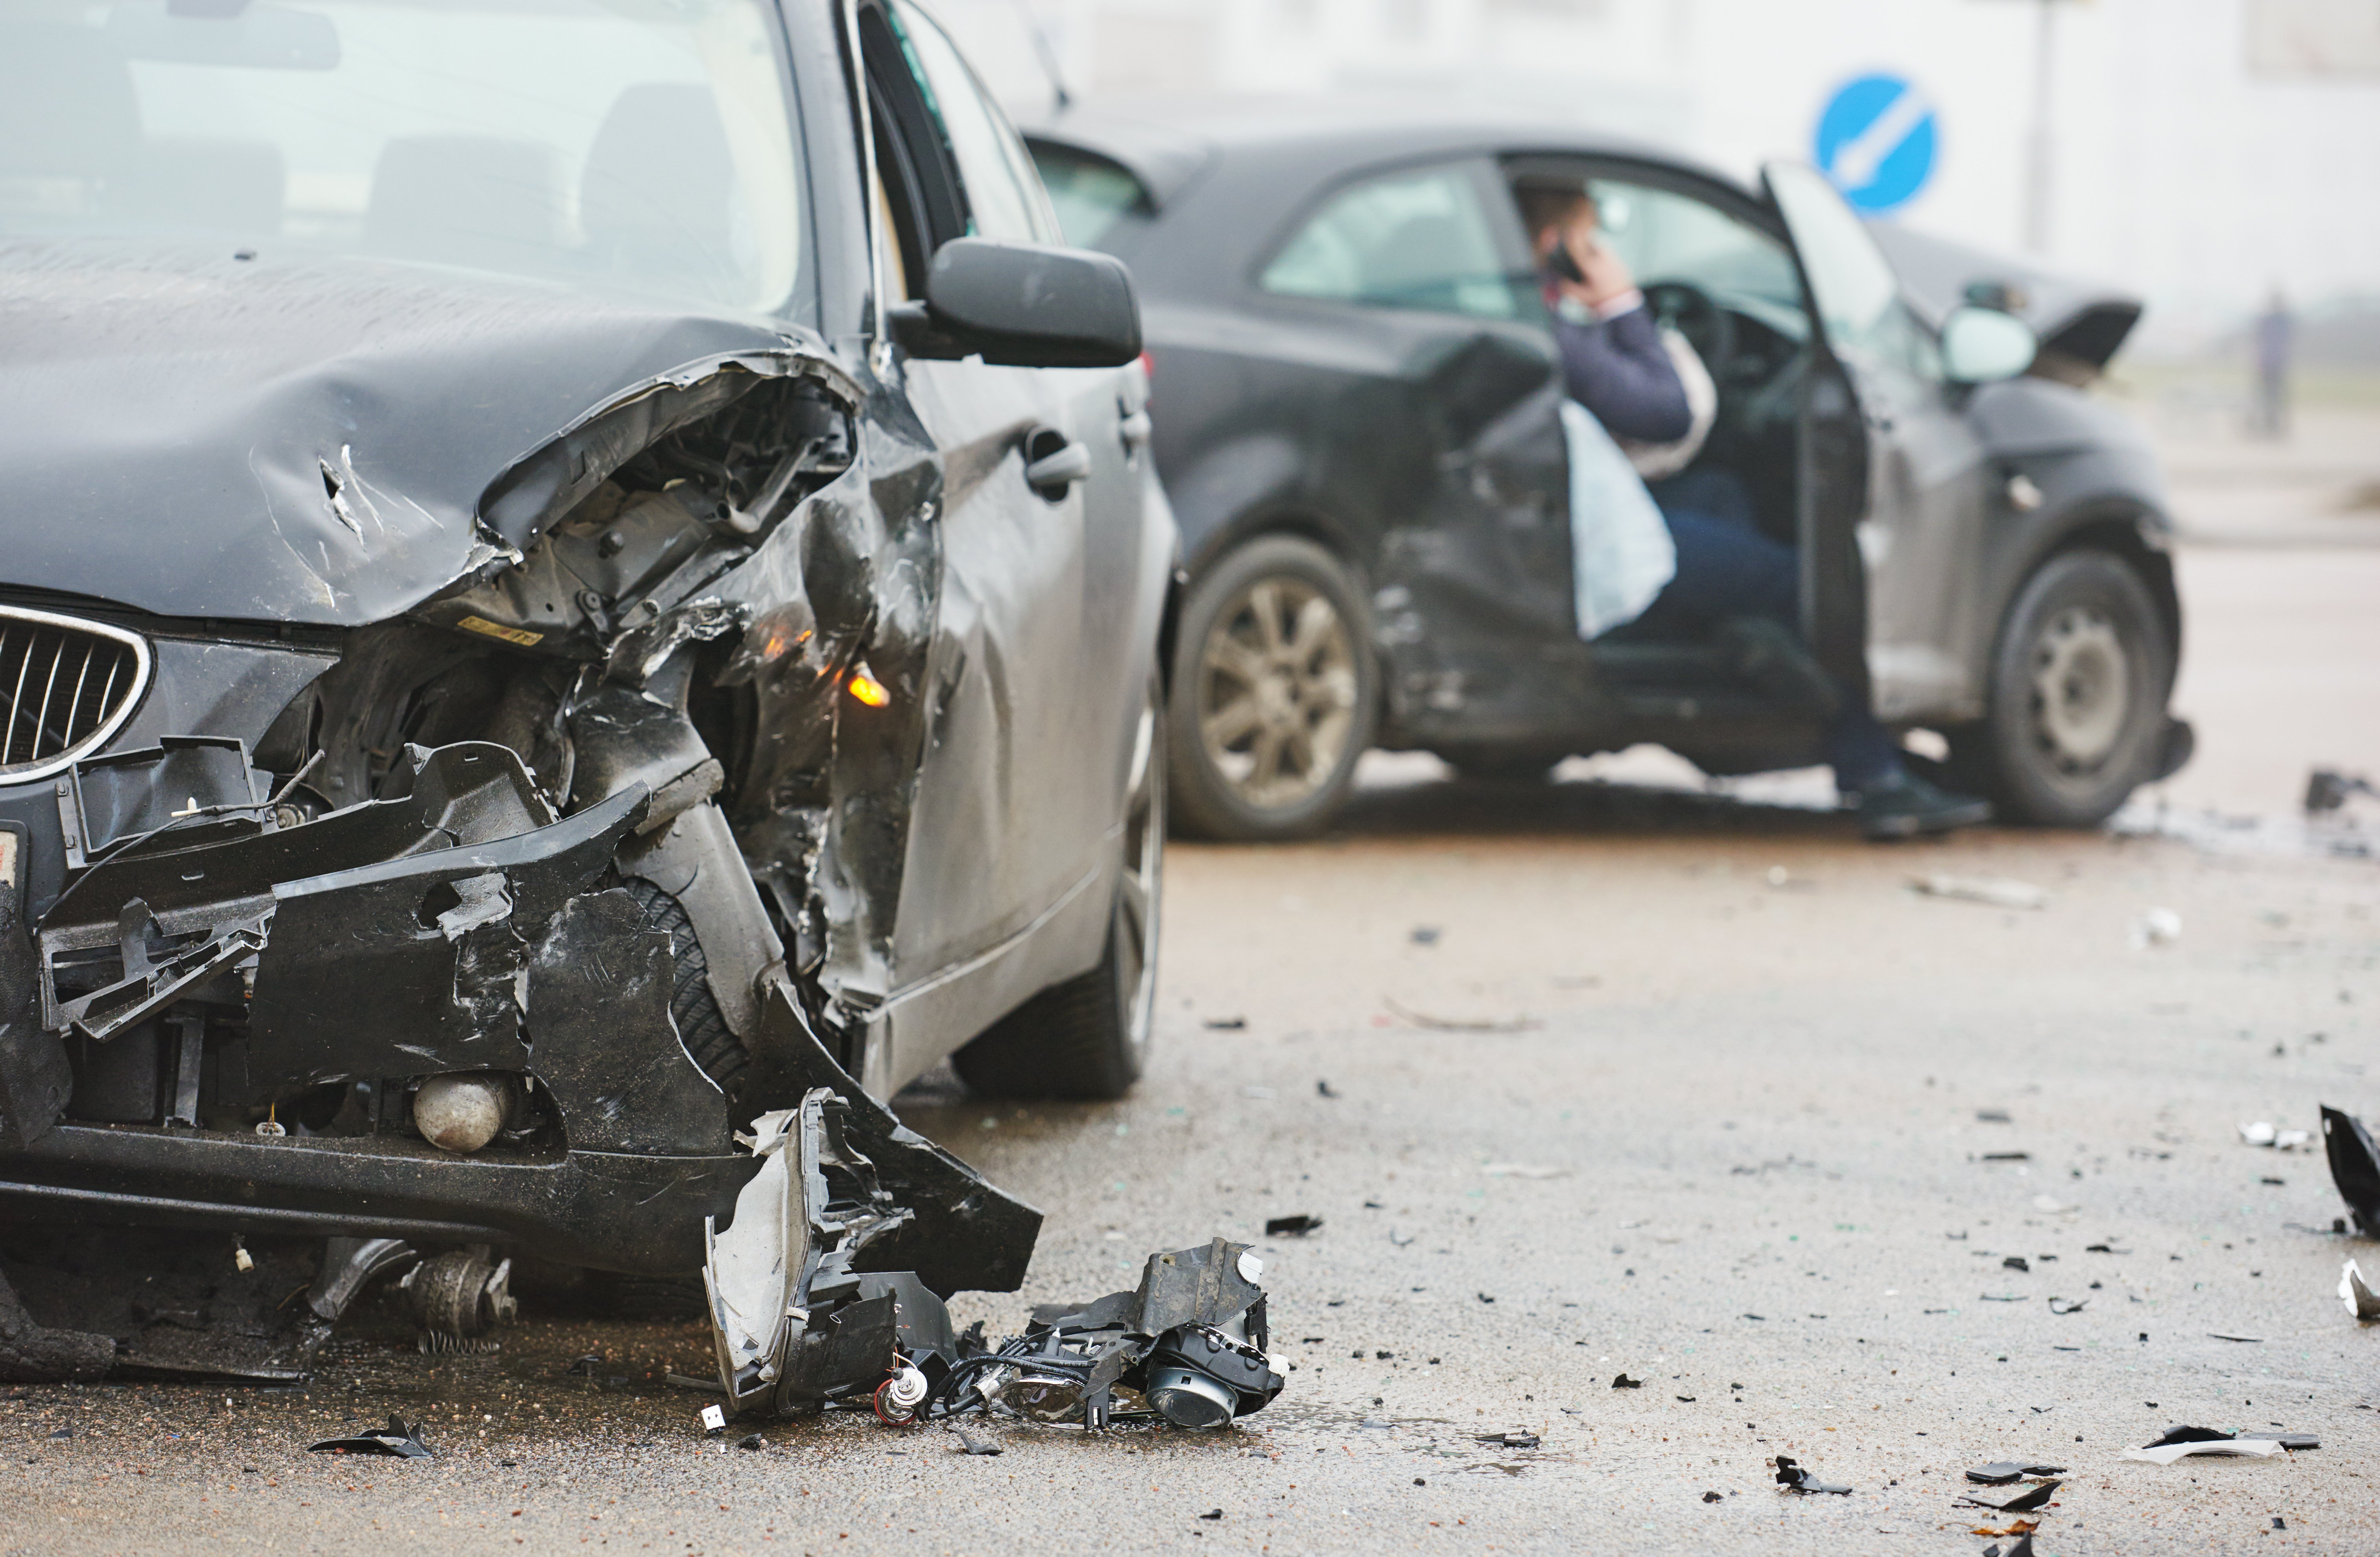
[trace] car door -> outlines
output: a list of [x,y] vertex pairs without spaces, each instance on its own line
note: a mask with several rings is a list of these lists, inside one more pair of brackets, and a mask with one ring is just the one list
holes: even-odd
[[[914,359],[902,365],[909,402],[942,456],[941,577],[928,679],[929,727],[918,779],[898,925],[884,1077],[894,1082],[920,1070],[1044,985],[1096,964],[1107,919],[1105,850],[1122,803],[1119,765],[1148,667],[1114,651],[1135,616],[1142,521],[1138,483],[1125,468],[1135,370],[1050,370]],[[1022,146],[941,30],[923,13],[897,0],[862,15],[884,181],[903,254],[892,270],[917,294],[934,248],[955,236],[1052,243],[1058,230]]]
[[1277,355],[1290,369],[1271,414],[1325,420],[1305,443],[1324,453],[1308,483],[1332,505],[1378,526],[1370,561],[1393,721],[1420,740],[1511,737],[1544,728],[1542,650],[1573,650],[1566,459],[1559,417],[1561,391],[1549,338],[1538,324],[1516,225],[1491,164],[1466,159],[1376,171],[1326,195],[1260,269],[1257,286],[1283,326]]
[[1977,578],[1988,471],[1984,447],[1953,399],[1933,335],[1904,300],[1896,274],[1861,219],[1820,175],[1800,164],[1773,164],[1763,173],[1767,190],[1791,234],[1826,347],[1806,388],[1802,478],[1805,602],[1813,640],[1829,669],[1849,676],[1853,657],[1871,683],[1871,706],[1886,721],[1942,712],[1965,695],[1966,673],[1948,646],[1972,640],[1982,602]]

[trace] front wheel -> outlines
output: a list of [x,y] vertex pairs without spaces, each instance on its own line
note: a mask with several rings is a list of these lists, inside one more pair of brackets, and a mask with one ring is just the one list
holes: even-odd
[[2167,702],[2176,671],[2177,651],[2166,623],[2139,572],[2115,554],[2079,549],[2051,558],[2027,581],[2008,611],[1992,670],[1986,718],[1953,736],[1954,756],[1962,769],[1982,777],[2004,819],[2046,826],[2091,828],[2107,820],[2139,785],[2156,777],[2166,748]]
[[1166,807],[1165,724],[1159,690],[1152,682],[1135,731],[1120,843],[1121,863],[1102,960],[1090,972],[1041,991],[952,1055],[954,1069],[971,1089],[984,1096],[1023,1100],[1106,1101],[1122,1097],[1144,1073],[1153,1024]]
[[1190,590],[1180,619],[1170,708],[1176,824],[1187,835],[1231,841],[1271,841],[1309,835],[1328,824],[1352,787],[1354,766],[1372,738],[1378,699],[1378,671],[1369,643],[1361,590],[1345,566],[1320,547],[1297,537],[1273,535],[1242,545],[1223,558]]

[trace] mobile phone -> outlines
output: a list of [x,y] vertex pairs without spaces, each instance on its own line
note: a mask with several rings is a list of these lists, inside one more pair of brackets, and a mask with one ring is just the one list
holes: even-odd
[[1583,285],[1587,281],[1585,274],[1564,242],[1557,242],[1548,257],[1547,264],[1555,275],[1572,283]]

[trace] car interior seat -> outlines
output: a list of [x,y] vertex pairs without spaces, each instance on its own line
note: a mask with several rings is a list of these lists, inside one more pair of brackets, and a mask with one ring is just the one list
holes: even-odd
[[696,84],[642,83],[625,89],[609,110],[590,147],[580,183],[580,216],[589,259],[598,270],[631,283],[664,282],[714,295],[729,294],[737,270],[733,259],[735,169],[722,119],[710,89]]
[[384,145],[376,164],[363,229],[363,248],[380,255],[513,272],[547,273],[555,269],[565,240],[565,179],[559,152],[540,142],[488,137],[425,136],[392,139]]

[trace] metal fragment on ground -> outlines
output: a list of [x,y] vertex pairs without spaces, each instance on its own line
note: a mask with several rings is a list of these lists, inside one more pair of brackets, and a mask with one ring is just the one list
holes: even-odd
[[1822,1493],[1847,1495],[1853,1490],[1849,1486],[1815,1480],[1808,1469],[1791,1457],[1779,1454],[1775,1460],[1777,1483],[1793,1492],[1808,1494]]
[[385,1428],[345,1437],[322,1441],[310,1445],[310,1453],[358,1454],[406,1458],[430,1457],[432,1452],[419,1440],[418,1428],[408,1428],[398,1416],[391,1414]]

